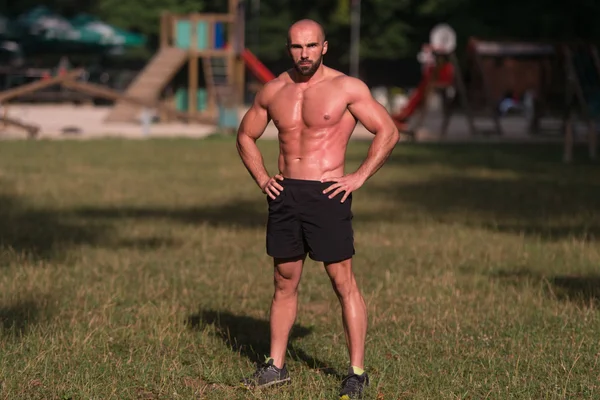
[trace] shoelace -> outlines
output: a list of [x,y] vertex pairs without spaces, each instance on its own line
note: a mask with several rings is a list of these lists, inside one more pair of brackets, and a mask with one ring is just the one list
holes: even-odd
[[270,370],[272,370],[275,372],[277,372],[274,366],[266,363],[264,363],[258,368],[254,375],[254,377],[258,377],[262,375],[264,373]]

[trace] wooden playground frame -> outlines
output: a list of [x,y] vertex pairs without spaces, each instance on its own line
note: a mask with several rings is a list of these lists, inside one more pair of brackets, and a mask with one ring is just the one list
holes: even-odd
[[[502,97],[498,92],[501,90],[503,94],[508,91],[522,95],[528,91],[535,93],[532,113],[530,122],[527,127],[529,134],[536,134],[540,132],[540,122],[543,117],[549,116],[554,117],[558,116],[565,120],[564,110],[566,105],[564,97],[556,103],[556,99],[550,93],[559,86],[559,91],[564,94],[567,89],[565,73],[557,68],[562,68],[563,61],[554,44],[539,42],[507,41],[495,41],[470,38],[467,51],[467,62],[469,66],[470,78],[466,95],[470,103],[477,104],[477,111],[473,111],[473,115],[489,118],[493,123],[493,134],[504,135],[502,120],[498,107]],[[497,74],[492,77],[491,73]]]
[[563,161],[570,164],[573,160],[573,149],[575,141],[575,122],[577,114],[586,124],[588,129],[587,133],[588,155],[591,160],[597,159],[597,126],[596,119],[600,119],[600,109],[592,110],[591,105],[585,95],[584,90],[585,83],[583,82],[580,74],[575,65],[574,58],[577,49],[583,49],[583,53],[589,53],[591,63],[594,71],[598,86],[595,89],[596,96],[600,99],[600,58],[596,45],[588,43],[576,43],[572,44],[562,44],[562,50],[565,56],[567,68],[567,79],[569,84],[566,96],[567,106],[567,115],[564,136],[564,148]]
[[[228,13],[195,13],[182,15],[166,12],[161,13],[160,28],[160,48],[179,47],[187,51],[188,77],[187,93],[188,101],[187,111],[189,115],[198,113],[198,103],[197,92],[199,88],[200,69],[202,69],[207,93],[207,105],[206,114],[214,116],[217,112],[217,104],[227,102],[231,108],[243,103],[245,88],[245,66],[242,54],[245,47],[245,39],[244,35],[245,23],[243,3],[238,0],[228,0]],[[219,85],[215,80],[215,71],[210,59],[222,58],[226,60],[226,88]],[[182,23],[189,27],[189,40],[182,41],[177,26]],[[224,27],[221,38],[216,37],[219,26]],[[173,103],[173,98],[168,98],[168,102]],[[220,41],[221,46],[216,45]]]
[[[502,119],[497,110],[498,100],[492,89],[495,78],[488,75],[484,66],[484,60],[497,63],[509,59],[515,63],[524,62],[539,63],[539,75],[533,79],[538,85],[523,83],[522,76],[512,77],[513,85],[530,88],[535,92],[533,111],[527,128],[529,134],[538,134],[540,130],[540,122],[542,118],[548,117],[561,120],[562,126],[560,130],[564,141],[564,162],[571,162],[575,137],[574,128],[577,115],[588,125],[587,142],[590,160],[597,159],[597,145],[596,118],[600,118],[600,108],[592,112],[588,100],[584,94],[585,83],[581,81],[580,74],[575,70],[573,58],[573,49],[578,46],[588,52],[593,61],[595,78],[598,84],[597,88],[598,102],[600,102],[600,54],[595,44],[585,43],[547,43],[504,41],[490,41],[471,38],[470,42],[469,63],[471,75],[475,77],[475,82],[466,83],[461,73],[459,62],[454,52],[438,54],[434,50],[435,67],[423,93],[424,100],[433,90],[442,91],[443,119],[440,134],[445,137],[455,106],[447,93],[449,88],[454,89],[459,103],[463,109],[472,136],[479,133],[475,123],[476,116],[488,118],[493,124],[493,133],[503,135]],[[455,71],[451,82],[439,82],[441,69],[449,63]],[[427,106],[423,104],[415,126],[421,125],[427,112]],[[473,91],[478,91],[482,99],[473,99]],[[475,111],[474,102],[479,110]]]
[[178,111],[160,101],[141,99],[129,96],[104,86],[75,80],[83,74],[83,69],[75,69],[62,75],[43,80],[40,80],[11,89],[0,92],[0,102],[3,111],[0,117],[0,123],[5,126],[15,126],[26,131],[31,139],[36,137],[39,131],[39,127],[34,125],[23,122],[8,116],[8,102],[13,99],[46,88],[57,85],[61,85],[67,88],[98,97],[105,98],[111,100],[119,100],[133,103],[140,106],[148,108],[154,108],[167,115],[175,119],[191,120],[195,122],[204,123],[212,123],[213,119],[208,119],[206,116],[186,113]]
[[12,99],[49,87],[66,82],[68,80],[74,79],[82,74],[83,70],[77,68],[76,70],[70,71],[63,75],[58,76],[45,80],[40,80],[11,89],[0,92],[0,103],[2,106],[3,112],[0,121],[5,126],[13,126],[25,130],[30,138],[36,137],[39,131],[39,127],[35,125],[25,123],[21,121],[8,116],[8,102]]
[[[118,102],[157,110],[163,121],[182,120],[214,125],[218,124],[219,106],[235,109],[243,102],[245,87],[245,65],[242,55],[244,48],[244,22],[242,4],[239,0],[228,0],[228,12],[220,14],[216,13],[196,13],[184,15],[163,12],[160,21],[160,49],[179,47],[184,52],[188,66],[187,110],[181,111],[176,109],[173,97],[165,99],[151,99],[120,92],[102,85],[77,80],[83,73],[82,69],[73,70],[61,75],[33,82],[0,92],[0,103],[3,111],[0,117],[0,127],[10,125],[26,130],[30,137],[36,137],[40,127],[22,122],[8,116],[7,109],[10,100],[56,85],[61,85],[67,88],[93,96],[115,101],[114,109]],[[207,96],[206,110],[199,111],[197,93],[200,81],[200,68],[204,73]],[[223,82],[215,82],[215,72],[211,63],[212,59],[221,59],[225,61],[226,71]],[[176,25],[183,23],[189,25],[189,37],[183,38]],[[220,47],[215,33],[220,28]],[[201,26],[205,29],[202,33],[198,30]]]

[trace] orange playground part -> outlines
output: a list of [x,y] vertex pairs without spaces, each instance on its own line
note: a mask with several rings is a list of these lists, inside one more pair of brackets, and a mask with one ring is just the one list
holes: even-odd
[[242,53],[242,57],[246,65],[252,74],[263,84],[275,79],[275,75],[249,50],[245,47]]
[[406,122],[423,103],[427,96],[429,89],[433,86],[438,88],[452,86],[455,77],[454,70],[454,66],[449,61],[439,67],[432,65],[428,66],[425,70],[422,78],[418,86],[410,97],[408,102],[404,108],[399,112],[391,116],[392,117],[398,128],[402,130],[406,128]]

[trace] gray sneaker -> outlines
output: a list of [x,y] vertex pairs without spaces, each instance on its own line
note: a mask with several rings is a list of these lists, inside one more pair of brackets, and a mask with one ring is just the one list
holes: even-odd
[[369,378],[366,372],[364,372],[360,375],[358,375],[350,368],[347,375],[343,379],[339,396],[339,400],[347,400],[362,399],[364,390],[369,384]]
[[285,363],[281,369],[280,369],[275,366],[272,358],[267,358],[264,363],[259,364],[256,370],[252,376],[243,379],[241,383],[247,388],[261,388],[290,383],[291,379],[289,376]]

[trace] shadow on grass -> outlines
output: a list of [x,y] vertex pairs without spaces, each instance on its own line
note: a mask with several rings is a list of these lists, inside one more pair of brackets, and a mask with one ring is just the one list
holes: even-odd
[[357,213],[357,220],[372,221],[386,220],[404,222],[414,219],[414,215],[404,212],[402,205],[407,204],[413,206],[427,218],[446,223],[456,223],[468,226],[481,227],[494,231],[532,235],[551,240],[569,237],[576,237],[583,240],[592,241],[600,239],[600,216],[597,212],[600,206],[600,182],[593,182],[584,178],[577,180],[560,179],[556,176],[540,177],[486,178],[452,175],[445,177],[435,177],[425,181],[415,182],[400,182],[390,185],[369,187],[368,195],[391,199],[400,206],[381,209],[371,213]]
[[186,224],[208,224],[216,226],[254,228],[264,226],[266,219],[266,202],[262,208],[260,202],[241,201],[214,205],[185,208],[151,207],[89,207],[70,210],[42,208],[31,206],[17,196],[0,192],[0,266],[25,260],[63,260],[73,248],[88,245],[116,249],[122,248],[151,249],[178,246],[179,242],[168,237],[155,236],[144,238],[119,238],[117,222],[128,219],[139,220],[154,220],[167,219]]
[[47,314],[39,302],[31,300],[21,300],[10,305],[0,306],[0,336],[19,338],[26,334],[29,328],[39,322],[42,315]]
[[592,305],[597,307],[600,306],[600,275],[595,274],[586,276],[568,275],[563,275],[545,276],[526,269],[511,271],[501,270],[492,275],[492,278],[499,280],[507,284],[515,286],[527,285],[542,286],[546,295],[557,300],[573,302],[584,307]]
[[596,306],[600,305],[600,275],[582,276],[555,276],[550,278],[549,281],[556,289],[556,297],[579,302],[588,305],[594,302]]
[[[574,148],[573,163],[569,166],[563,165],[562,161],[563,153],[563,143],[450,143],[401,143],[396,147],[386,163],[392,166],[409,166],[422,167],[430,165],[441,165],[457,169],[472,168],[485,168],[493,170],[502,170],[524,172],[544,171],[553,168],[562,168],[567,169],[579,166],[590,166],[599,165],[589,159],[587,146],[578,143]],[[366,144],[365,147],[357,148],[349,153],[348,161],[361,163],[366,155]]]
[[37,209],[26,205],[19,198],[5,194],[0,194],[0,245],[5,249],[0,251],[0,264],[24,258],[37,260],[41,259],[45,260],[61,258],[69,248],[88,243],[97,243],[109,233],[106,226],[70,218],[68,212],[56,210]]
[[266,226],[266,199],[263,205],[259,201],[241,200],[240,201],[224,202],[220,204],[184,208],[154,207],[131,207],[81,208],[74,211],[74,215],[81,218],[107,221],[117,219],[168,219],[187,224],[201,224],[205,223],[214,226],[253,228]]
[[[264,357],[270,353],[270,328],[269,321],[241,315],[236,315],[227,311],[205,310],[188,318],[187,323],[192,329],[200,330],[209,325],[213,325],[216,329],[217,334],[234,352],[238,352],[253,362],[258,363],[264,361]],[[307,336],[312,333],[312,329],[295,324],[290,333],[288,355],[291,359],[305,363],[309,367],[320,371],[327,375],[342,379],[342,375],[333,368],[329,367],[324,361],[318,359],[293,345],[293,340]]]

